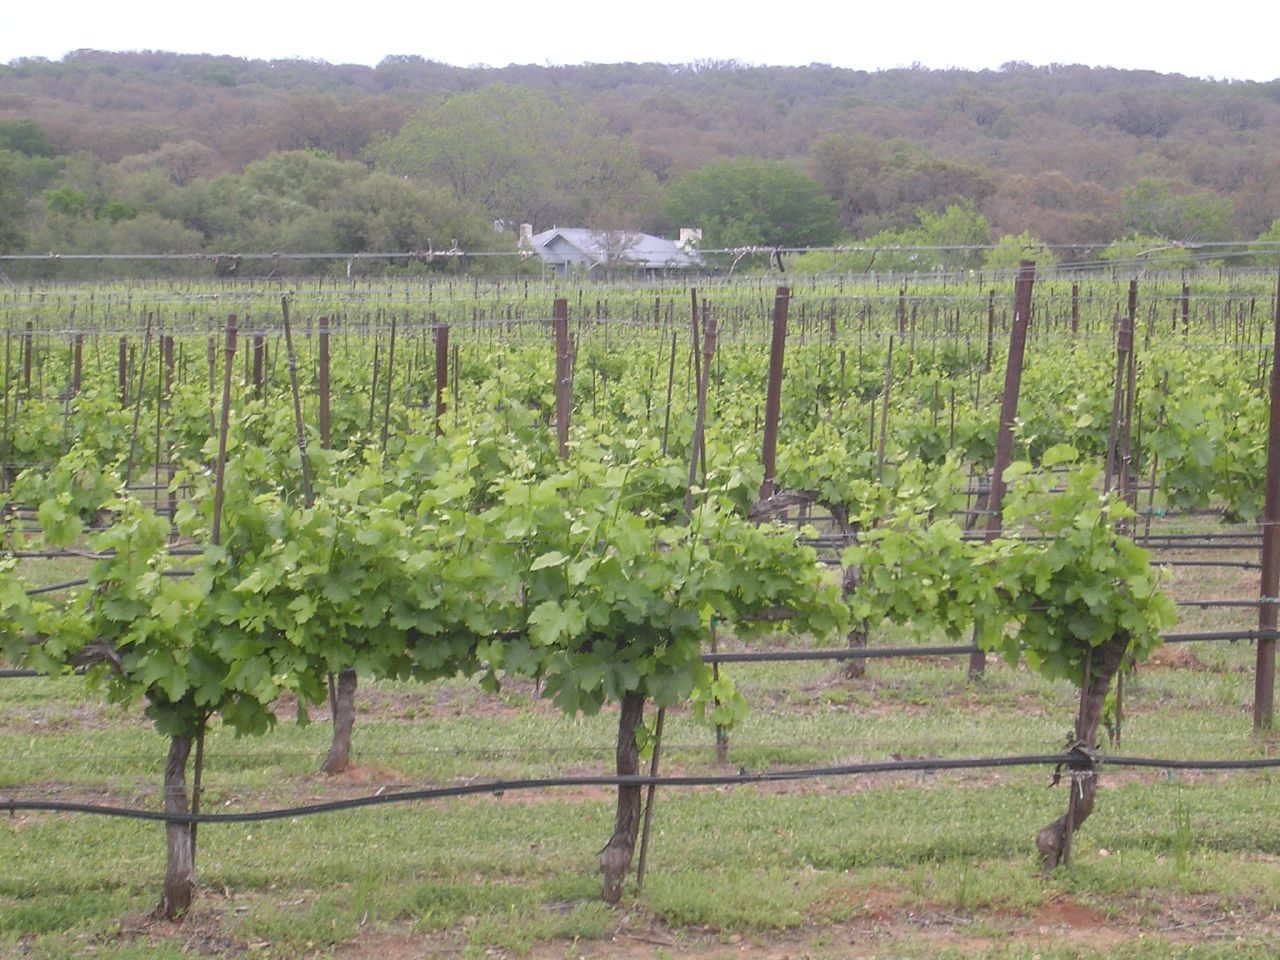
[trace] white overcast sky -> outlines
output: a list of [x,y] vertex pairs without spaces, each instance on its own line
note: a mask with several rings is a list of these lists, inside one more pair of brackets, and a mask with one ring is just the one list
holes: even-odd
[[163,50],[265,59],[298,58],[373,65],[390,54],[413,54],[456,65],[558,64],[634,62],[678,63],[731,59],[751,64],[800,65],[816,62],[871,71],[918,64],[930,68],[994,69],[1009,61],[1110,66],[1224,79],[1267,80],[1280,77],[1275,30],[1275,8],[1268,2],[1236,3],[1220,9],[1181,1],[1159,4],[1139,0],[1082,0],[1067,4],[927,0],[813,3],[807,0],[659,3],[605,1],[548,4],[527,0],[420,0],[403,4],[216,0],[200,3],[147,0],[63,0],[51,7],[11,0],[0,28],[0,63],[23,57],[60,58],[72,49]]

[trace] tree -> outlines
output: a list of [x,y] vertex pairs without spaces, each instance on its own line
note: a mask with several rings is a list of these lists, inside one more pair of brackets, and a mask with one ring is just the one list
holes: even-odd
[[44,131],[33,119],[19,120],[0,120],[0,150],[6,150],[32,158],[50,158],[55,156],[57,152]]
[[1015,270],[1022,260],[1032,260],[1041,268],[1051,266],[1057,262],[1056,253],[1028,230],[1020,234],[1002,236],[993,249],[986,252],[983,262],[983,268],[990,270]]
[[20,162],[17,155],[7,150],[0,150],[0,253],[6,253],[20,245],[25,237],[22,225],[26,202],[25,192],[22,188],[20,173]]
[[1145,235],[1135,233],[1110,243],[1099,255],[1099,259],[1112,264],[1119,273],[1126,275],[1136,275],[1149,269],[1166,270],[1181,270],[1195,266],[1196,259],[1191,251],[1184,245],[1159,236]]
[[1269,229],[1260,234],[1257,238],[1258,243],[1250,248],[1253,260],[1260,264],[1273,264],[1280,255],[1280,219],[1276,219],[1271,225]]
[[984,216],[978,213],[972,201],[964,201],[950,205],[939,214],[924,209],[916,210],[917,225],[907,229],[882,231],[857,244],[863,249],[840,255],[841,269],[850,272],[868,272],[872,270],[902,272],[975,269],[983,264],[983,248],[990,243],[990,225]]
[[1123,190],[1122,201],[1126,229],[1134,233],[1161,236],[1180,242],[1222,241],[1231,238],[1232,201],[1206,192],[1175,193],[1170,183],[1145,177]]
[[797,247],[829,245],[840,236],[838,204],[824,193],[820,185],[785,162],[742,158],[716,162],[682,175],[669,186],[663,208],[672,222],[701,227],[706,249],[757,246]]
[[624,213],[636,226],[653,217],[657,181],[642,166],[631,142],[602,132],[604,123],[585,109],[569,107],[529,88],[493,85],[472,93],[460,94],[419,112],[392,138],[367,151],[378,169],[449,188],[458,199],[480,205],[492,219],[543,226],[563,219],[590,224],[598,212]]
[[865,235],[886,229],[910,227],[921,208],[936,211],[966,198],[979,202],[996,190],[993,174],[974,165],[935,157],[927,149],[902,137],[886,141],[877,137],[830,134],[816,141],[810,152],[810,167],[825,190],[840,204],[841,225],[852,235]]
[[941,248],[937,254],[940,265],[950,269],[972,269],[981,264],[984,253],[979,248],[991,243],[991,229],[986,217],[977,212],[974,201],[967,199],[947,206],[940,214],[922,210],[918,212],[924,245]]
[[[248,166],[243,174],[227,175],[208,182],[198,181],[166,203],[180,219],[204,233],[206,247],[224,251],[377,252],[443,251],[455,246],[466,251],[501,250],[511,245],[496,237],[486,216],[476,205],[456,198],[446,188],[411,181],[313,151],[278,153]],[[434,259],[434,269],[460,268],[457,257]]]

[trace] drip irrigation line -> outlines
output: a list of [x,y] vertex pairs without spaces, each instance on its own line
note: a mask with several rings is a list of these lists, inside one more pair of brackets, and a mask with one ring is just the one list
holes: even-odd
[[[72,559],[97,560],[111,559],[116,555],[115,551],[100,552],[67,550],[44,550],[42,551],[28,550],[6,551],[2,555],[22,559]],[[196,547],[172,547],[167,550],[167,555],[172,556],[198,557],[203,555],[203,549]]]
[[1156,566],[1186,567],[1229,568],[1251,570],[1261,570],[1261,564],[1253,561],[1200,560],[1185,560],[1171,559],[1162,561]]
[[[883,659],[970,655],[981,650],[977,645],[968,644],[930,646],[837,648],[831,649],[753,651],[704,653],[701,658],[704,663],[753,663]],[[1177,633],[1164,634],[1162,641],[1170,644],[1200,642],[1232,642],[1280,639],[1280,631],[1251,630]],[[32,678],[51,677],[49,673],[28,669],[0,669],[0,678]],[[57,585],[43,590],[62,589],[67,585]],[[192,575],[185,572],[172,572],[172,575]]]
[[[705,663],[756,662],[778,662],[877,659],[970,655],[982,649],[975,645],[952,645],[897,647],[870,647],[805,650],[785,650],[706,653],[701,657]],[[1280,639],[1280,631],[1250,630],[1171,633],[1163,635],[1162,642],[1171,644],[1199,642],[1230,642]]]
[[1192,599],[1175,601],[1175,605],[1204,609],[1215,608],[1254,608],[1269,604],[1280,603],[1280,598],[1259,598],[1255,599]]
[[[32,596],[56,592],[77,587],[89,585],[90,581],[87,577],[29,589],[25,592],[28,596]],[[196,571],[188,570],[165,570],[160,572],[160,576],[178,578],[195,576]]]
[[1135,757],[1100,757],[1094,764],[1075,751],[1063,754],[978,758],[896,760],[813,768],[754,772],[743,769],[736,774],[693,776],[585,776],[500,780],[380,794],[267,810],[239,813],[174,814],[119,806],[74,802],[12,799],[0,800],[0,813],[24,811],[76,813],[178,824],[253,823],[402,803],[488,794],[499,797],[507,792],[541,789],[584,787],[688,787],[731,786],[877,774],[1045,766],[1080,768],[1119,767],[1194,770],[1260,770],[1280,767],[1280,758],[1225,760],[1187,760]]

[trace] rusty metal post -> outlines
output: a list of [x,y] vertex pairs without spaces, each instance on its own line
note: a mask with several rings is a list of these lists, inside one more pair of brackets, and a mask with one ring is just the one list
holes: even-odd
[[1184,340],[1189,336],[1189,305],[1190,301],[1188,284],[1184,282],[1181,287],[1180,303],[1181,311],[1181,317],[1183,329],[1183,336]]
[[[1270,386],[1270,412],[1261,563],[1261,603],[1259,609],[1259,632],[1275,632],[1277,625],[1277,606],[1275,599],[1280,591],[1280,276],[1278,276],[1275,307],[1274,332]],[[1254,711],[1254,732],[1271,730],[1274,720],[1274,696],[1276,653],[1276,639],[1268,637],[1257,640]]]
[[661,444],[661,452],[664,457],[667,453],[673,396],[674,374],[678,341],[678,332],[673,330],[672,335],[666,396],[663,430]]
[[773,318],[772,335],[767,387],[762,458],[764,477],[758,499],[765,500],[775,492],[776,456],[778,424],[780,415],[781,389],[784,369],[786,330],[789,301],[789,288],[780,286],[776,290]]
[[386,450],[389,436],[389,425],[391,404],[395,373],[395,353],[397,334],[397,315],[392,311],[389,340],[383,410],[382,427],[380,443],[380,449],[385,459]]
[[988,294],[987,337],[986,352],[984,366],[984,371],[989,372],[991,368],[993,356],[995,315],[995,290],[991,289]]
[[118,391],[121,406],[128,406],[128,338],[122,336],[119,341],[118,350]]
[[218,451],[215,472],[215,491],[213,520],[211,538],[213,544],[218,545],[221,541],[221,524],[225,487],[225,470],[228,435],[234,358],[236,349],[237,323],[236,315],[232,314],[228,318],[226,329],[224,375]]
[[306,438],[305,425],[302,409],[297,370],[297,359],[293,341],[288,297],[281,297],[282,318],[295,420],[296,443],[299,451],[305,501],[308,507],[312,506],[314,500]]
[[26,320],[23,341],[23,395],[29,398],[31,394],[31,385],[34,345],[34,321]]
[[[1006,487],[1003,474],[1012,460],[1013,430],[1017,415],[1017,409],[1035,274],[1034,261],[1022,260],[1020,264],[1015,286],[1015,302],[994,463],[988,499],[988,515],[985,531],[985,539],[992,540],[998,537],[1002,529],[1002,502]],[[969,677],[974,680],[984,674],[986,662],[985,652],[979,650],[970,655]]]
[[685,511],[686,523],[690,522],[693,509],[693,491],[697,478],[697,467],[702,462],[705,483],[705,472],[704,445],[707,397],[712,362],[715,352],[717,337],[717,326],[714,317],[707,315],[703,333],[703,360],[700,365],[701,374],[698,385],[694,430],[684,505]]
[[331,413],[330,407],[331,399],[330,374],[330,330],[328,317],[322,315],[318,320],[318,359],[319,425],[321,446],[326,449],[330,447]]
[[882,482],[886,450],[889,421],[889,404],[892,385],[894,336],[890,335],[888,339],[888,343],[885,366],[884,387],[881,395],[880,410],[880,426],[879,441],[877,451],[877,482]]
[[262,399],[264,395],[264,366],[265,334],[258,332],[253,335],[252,356],[252,379],[254,394],[257,399]]
[[555,410],[558,450],[559,457],[563,459],[567,458],[571,399],[571,364],[568,325],[568,301],[564,298],[557,298],[553,305],[553,324],[556,356],[555,369]]
[[82,384],[84,334],[76,334],[74,339],[73,354],[73,361],[72,396],[76,396],[80,392]]
[[1116,367],[1112,411],[1104,476],[1104,492],[1110,492],[1115,482],[1121,430],[1125,416],[1124,408],[1129,365],[1131,360],[1137,305],[1137,280],[1132,280],[1129,287],[1127,312],[1120,324],[1116,338]]
[[210,333],[207,343],[207,364],[210,430],[210,436],[217,434],[216,393],[217,341],[216,335]]
[[443,434],[443,423],[447,407],[446,399],[449,379],[449,326],[446,324],[435,327],[435,429],[437,437]]
[[167,398],[171,397],[174,388],[175,378],[175,337],[171,334],[164,334],[161,339],[162,355],[164,367],[164,393]]

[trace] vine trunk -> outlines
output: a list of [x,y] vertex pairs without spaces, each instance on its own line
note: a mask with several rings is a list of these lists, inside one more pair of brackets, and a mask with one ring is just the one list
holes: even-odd
[[[190,908],[194,891],[194,853],[191,824],[170,822],[166,824],[167,864],[162,898],[155,911],[155,916],[170,920],[180,919]],[[171,738],[169,752],[164,775],[164,813],[169,814],[185,815],[189,812],[185,773],[192,745],[192,736],[176,736]]]
[[340,672],[337,679],[333,713],[333,731],[331,747],[321,767],[323,774],[338,774],[344,772],[349,764],[352,733],[355,715],[355,695],[357,687],[357,675],[355,669],[345,669]]
[[[603,876],[603,900],[614,904],[620,900],[624,881],[631,865],[641,818],[641,787],[637,786],[618,786],[614,833],[601,853],[601,868]],[[636,732],[643,719],[645,697],[639,692],[628,692],[622,699],[619,718],[616,754],[616,773],[620,776],[634,776],[639,774],[639,754]]]
[[[1128,634],[1120,633],[1093,649],[1088,679],[1082,692],[1076,727],[1076,742],[1091,749],[1096,747],[1098,733],[1104,711],[1106,697],[1113,679],[1123,663],[1129,640]],[[1098,786],[1098,773],[1093,769],[1072,773],[1068,786],[1075,796],[1069,798],[1068,811],[1043,828],[1037,836],[1036,843],[1043,865],[1050,871],[1063,862],[1070,845],[1070,838],[1092,813]]]

